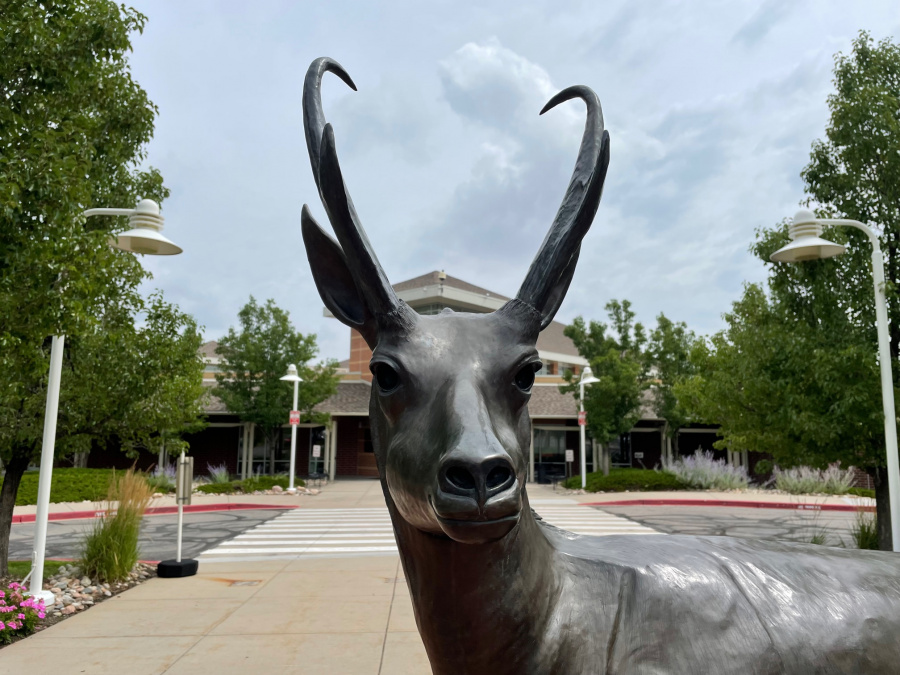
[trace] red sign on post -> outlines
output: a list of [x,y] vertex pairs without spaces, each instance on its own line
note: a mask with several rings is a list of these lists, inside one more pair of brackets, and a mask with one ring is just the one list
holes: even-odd
[[290,411],[289,424],[295,426],[300,424],[300,411]]
[[583,426],[587,425],[586,424],[586,411],[580,411],[578,414],[578,425]]

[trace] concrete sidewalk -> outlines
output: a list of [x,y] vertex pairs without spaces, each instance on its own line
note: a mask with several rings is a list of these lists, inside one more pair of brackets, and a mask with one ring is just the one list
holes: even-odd
[[[57,675],[133,675],[242,674],[257,672],[281,672],[310,674],[425,675],[431,672],[416,628],[409,595],[397,554],[360,557],[312,557],[244,563],[203,563],[197,576],[184,579],[154,579],[0,651],[0,672],[45,672]],[[347,481],[334,484],[313,500],[317,508],[384,507],[379,481]]]

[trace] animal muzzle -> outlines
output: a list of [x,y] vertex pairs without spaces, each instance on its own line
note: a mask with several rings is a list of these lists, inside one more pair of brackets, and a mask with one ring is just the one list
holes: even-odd
[[452,539],[465,543],[481,543],[502,537],[516,525],[521,509],[521,498],[518,481],[513,464],[506,455],[494,455],[482,457],[455,451],[444,458],[438,471],[437,486],[433,500],[433,507],[442,529]]

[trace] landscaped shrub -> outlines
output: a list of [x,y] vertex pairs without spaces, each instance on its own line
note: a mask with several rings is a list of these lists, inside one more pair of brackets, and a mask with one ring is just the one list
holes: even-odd
[[875,499],[875,489],[853,487],[848,490],[847,494],[851,494],[856,496],[869,498],[871,499]]
[[[86,501],[100,501],[106,496],[113,470],[109,469],[54,468],[52,474],[50,498],[51,503]],[[16,498],[16,506],[37,504],[37,499],[39,472],[33,471],[24,473]]]
[[777,489],[793,494],[823,493],[828,494],[846,494],[850,491],[855,477],[853,466],[843,471],[838,463],[833,463],[824,470],[803,466],[784,470],[777,467],[774,470],[775,485]]
[[[79,565],[86,576],[108,582],[124,581],[139,560],[138,540],[142,517],[152,497],[153,490],[142,475],[130,469],[118,477],[114,475],[109,487],[105,515],[95,520],[92,530],[86,535],[82,545],[82,552]],[[117,507],[112,506],[114,502],[118,502]]]
[[876,514],[859,508],[857,514],[857,518],[851,530],[851,534],[856,548],[860,549],[879,550]]
[[45,617],[45,609],[42,600],[37,600],[32,597],[24,597],[25,587],[16,582],[12,582],[4,589],[0,589],[0,644],[8,644],[18,637],[23,637],[33,633],[38,622]]
[[151,474],[147,478],[148,484],[157,492],[167,493],[175,491],[176,469],[175,465],[166,465],[162,466],[157,466]]
[[207,465],[208,472],[211,484],[218,484],[230,482],[230,476],[226,464],[223,463],[219,465]]
[[210,494],[229,494],[234,493],[237,489],[235,483],[231,482],[219,482],[217,483],[209,483],[198,485],[196,489],[198,492]]
[[663,471],[675,476],[692,488],[723,490],[746,489],[750,483],[746,467],[731,465],[721,460],[715,460],[711,452],[698,450],[691,456],[678,458],[673,462],[663,461]]
[[[658,471],[645,469],[621,468],[611,470],[608,476],[604,476],[602,472],[588,473],[586,479],[586,491],[591,492],[657,491],[680,490],[687,489],[686,485],[672,475]],[[581,479],[580,475],[571,478],[564,482],[564,486],[570,489],[576,489],[581,487]]]
[[[239,492],[247,494],[256,491],[271,490],[275,485],[285,489],[289,486],[288,476],[281,475],[275,476],[260,475],[243,480],[239,480],[224,482],[218,482],[200,485],[196,488],[199,492],[217,494],[228,494]],[[301,487],[306,484],[302,479],[295,479],[295,487]]]

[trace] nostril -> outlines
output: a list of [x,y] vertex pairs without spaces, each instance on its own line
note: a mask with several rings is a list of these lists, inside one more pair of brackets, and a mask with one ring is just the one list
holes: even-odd
[[495,489],[503,486],[510,481],[512,474],[511,470],[505,466],[495,466],[488,474],[486,480],[486,485],[489,490],[495,490]]
[[475,480],[471,473],[462,467],[457,466],[449,468],[445,474],[448,481],[455,487],[462,490],[474,490],[476,486]]

